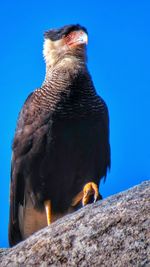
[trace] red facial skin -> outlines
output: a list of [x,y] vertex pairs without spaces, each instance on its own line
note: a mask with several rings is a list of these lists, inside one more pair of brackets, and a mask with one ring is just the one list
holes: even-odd
[[[80,31],[76,31],[72,32],[69,34],[64,38],[65,42],[67,45],[67,46],[71,47],[83,44],[87,44],[87,35],[84,33],[86,32]],[[84,37],[86,36],[86,38]]]

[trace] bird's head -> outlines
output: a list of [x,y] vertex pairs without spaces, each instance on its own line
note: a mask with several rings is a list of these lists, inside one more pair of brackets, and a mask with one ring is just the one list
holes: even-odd
[[78,24],[75,25],[68,25],[58,29],[53,29],[45,32],[44,36],[44,38],[45,36],[43,53],[47,66],[51,67],[57,63],[59,61],[65,59],[63,58],[70,60],[76,60],[78,59],[84,61],[86,60],[86,47],[88,40],[88,36],[86,28],[83,27]]

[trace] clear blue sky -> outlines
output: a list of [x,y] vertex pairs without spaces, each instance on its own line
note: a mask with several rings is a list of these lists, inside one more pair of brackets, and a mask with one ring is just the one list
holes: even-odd
[[1,159],[0,164],[0,247],[4,247],[8,246],[7,232],[8,222],[9,198],[10,165],[11,155],[11,144],[13,139],[18,113],[21,108],[24,101],[30,92],[41,85],[44,78],[45,68],[44,62],[42,56],[43,36],[43,32],[48,29],[62,26],[66,24],[75,23],[79,23],[87,27],[89,34],[88,57],[88,65],[94,81],[98,93],[104,98],[108,105],[110,114],[110,135],[112,154],[112,167],[105,184],[101,183],[101,192],[104,197],[119,192],[150,178],[150,1],[131,0],[121,1],[117,0],[95,1],[80,0],[72,1],[53,1],[47,0],[37,1],[33,0],[20,1],[15,0],[13,1],[1,1],[0,6],[0,51],[1,55],[0,68],[0,90],[1,94],[0,115],[0,131],[1,135],[0,142]]

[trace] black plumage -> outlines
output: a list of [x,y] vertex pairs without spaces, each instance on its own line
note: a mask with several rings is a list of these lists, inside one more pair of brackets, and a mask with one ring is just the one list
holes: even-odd
[[[13,143],[13,150],[11,174],[10,220],[9,225],[9,235],[10,245],[14,245],[29,235],[28,230],[28,216],[23,214],[28,214],[27,207],[31,208],[39,214],[43,214],[44,210],[44,201],[51,200],[52,206],[52,212],[54,215],[67,213],[71,207],[72,202],[74,198],[83,188],[85,184],[92,181],[98,185],[101,178],[106,176],[107,170],[110,166],[109,124],[108,110],[104,101],[96,92],[90,75],[86,65],[86,53],[85,44],[76,44],[72,47],[66,48],[65,37],[72,32],[79,32],[87,33],[86,29],[78,25],[70,25],[57,30],[52,30],[46,33],[46,38],[49,42],[50,49],[46,47],[45,58],[47,67],[45,80],[41,88],[35,90],[27,99],[19,115],[17,127]],[[62,39],[63,42],[57,45],[55,49],[55,42]],[[41,227],[33,227],[31,233]],[[50,55],[46,53],[56,52]],[[62,47],[62,52],[59,51]]]

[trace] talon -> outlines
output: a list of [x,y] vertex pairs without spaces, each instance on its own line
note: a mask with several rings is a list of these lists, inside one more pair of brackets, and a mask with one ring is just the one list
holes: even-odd
[[83,195],[82,202],[82,206],[85,206],[89,202],[91,195],[94,195],[94,203],[95,203],[99,196],[98,187],[94,182],[90,182],[86,184],[83,189]]
[[48,200],[44,202],[45,210],[46,211],[47,225],[50,225],[51,221],[51,202],[52,201]]

